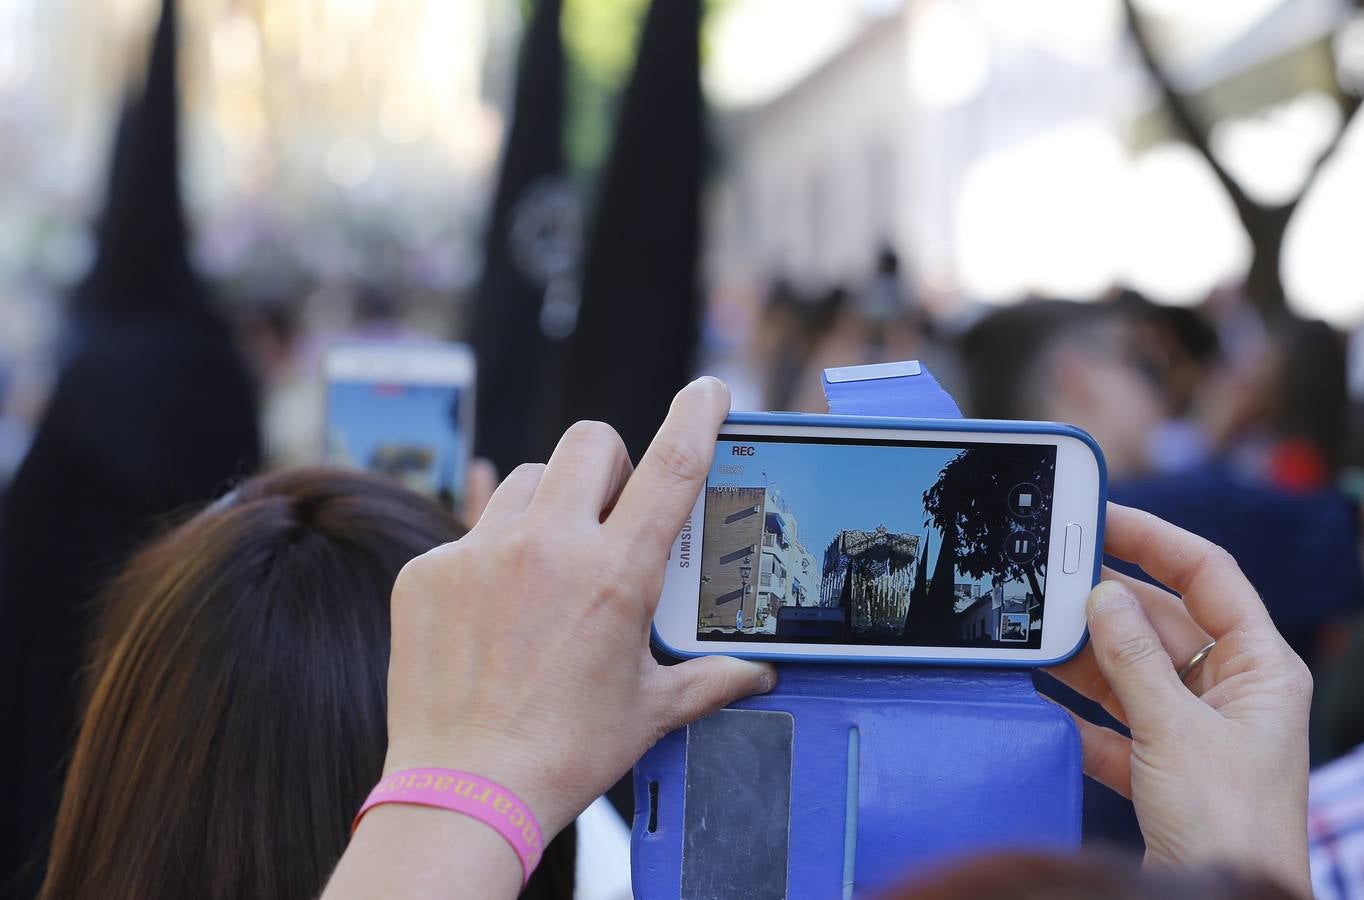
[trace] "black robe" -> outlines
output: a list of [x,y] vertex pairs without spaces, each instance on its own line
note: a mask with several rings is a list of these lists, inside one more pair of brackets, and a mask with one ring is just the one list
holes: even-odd
[[88,327],[61,373],[51,403],[0,510],[0,718],[4,725],[0,760],[0,897],[30,898],[36,893],[77,719],[80,669],[100,587],[138,544],[187,508],[203,503],[258,465],[259,447],[253,388],[222,326],[195,305],[175,312],[140,312]]

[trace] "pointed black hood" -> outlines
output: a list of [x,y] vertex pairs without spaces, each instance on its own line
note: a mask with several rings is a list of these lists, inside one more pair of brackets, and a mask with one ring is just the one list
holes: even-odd
[[100,589],[137,545],[171,517],[210,499],[258,465],[260,445],[252,385],[222,323],[210,313],[189,266],[177,178],[173,7],[167,0],[154,42],[145,90],[124,109],[111,162],[109,191],[96,263],[74,297],[66,354],[53,394],[0,511],[0,719],[24,741],[0,744],[0,795],[6,798],[6,815],[0,817],[0,897],[33,897],[39,892],[46,846],[78,717],[80,673]]
[[470,336],[479,362],[475,436],[478,454],[490,458],[503,474],[526,460],[540,458],[536,439],[545,426],[547,387],[557,379],[561,347],[545,333],[540,322],[551,290],[569,290],[576,298],[579,233],[576,199],[565,176],[562,142],[564,56],[560,30],[561,0],[539,0],[524,39],[511,121],[505,143],[498,185],[490,217],[485,266],[475,304]]
[[109,169],[105,205],[97,228],[97,251],[93,267],[75,293],[75,311],[79,317],[107,317],[135,311],[166,311],[200,305],[202,293],[192,274],[179,181],[177,42],[177,18],[174,0],[164,0],[152,43],[144,83],[125,101],[116,132]]
[[696,267],[700,227],[699,213],[703,147],[703,113],[699,55],[700,0],[654,0],[644,24],[635,69],[625,96],[614,143],[602,184],[583,264],[582,299],[558,420],[561,429],[579,418],[603,419],[618,429],[636,460],[641,455],[668,409],[673,394],[689,379],[698,329],[699,298]]

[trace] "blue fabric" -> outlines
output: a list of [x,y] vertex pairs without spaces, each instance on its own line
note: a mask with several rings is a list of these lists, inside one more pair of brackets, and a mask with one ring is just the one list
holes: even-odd
[[[1119,503],[1143,509],[1221,545],[1232,554],[1263,599],[1278,628],[1295,651],[1310,662],[1318,630],[1333,619],[1353,615],[1364,608],[1364,576],[1359,557],[1359,510],[1349,498],[1334,490],[1293,493],[1249,483],[1222,467],[1213,466],[1193,472],[1114,484],[1110,498]],[[1116,568],[1136,574],[1130,567],[1108,560]]]
[[[844,883],[850,729],[858,729],[857,823],[853,875],[855,896],[871,896],[917,870],[963,855],[1003,849],[1076,848],[1081,835],[1082,765],[1078,732],[1067,713],[1036,695],[1029,670],[782,664],[773,693],[739,702],[732,708],[787,711],[795,717],[789,831],[788,898],[841,897]],[[636,898],[679,898],[681,887],[686,729],[668,735],[644,756],[635,769],[636,812],[632,848],[633,884]],[[960,418],[956,405],[925,370],[919,375],[863,381],[824,382],[831,412],[836,414]],[[657,803],[651,803],[650,784],[657,785]]]

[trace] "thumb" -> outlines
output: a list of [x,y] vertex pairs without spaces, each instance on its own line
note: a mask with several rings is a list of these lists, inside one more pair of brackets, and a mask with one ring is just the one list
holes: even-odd
[[657,694],[655,721],[661,734],[677,729],[746,696],[770,691],[775,686],[776,674],[772,665],[722,656],[710,656],[692,659],[674,666],[660,667],[656,670]]
[[1098,667],[1120,703],[1134,732],[1155,726],[1179,703],[1188,697],[1187,691],[1179,681],[1172,662],[1138,600],[1126,586],[1116,581],[1104,581],[1092,590],[1086,603],[1091,642]]

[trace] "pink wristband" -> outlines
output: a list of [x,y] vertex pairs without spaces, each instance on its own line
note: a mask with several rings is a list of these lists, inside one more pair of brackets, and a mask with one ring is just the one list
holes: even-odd
[[388,803],[400,803],[436,807],[468,815],[493,828],[509,843],[523,865],[523,888],[540,860],[543,850],[541,828],[529,807],[512,792],[492,781],[471,773],[438,768],[406,769],[388,776],[371,791],[352,823],[352,835],[367,811],[375,806]]

